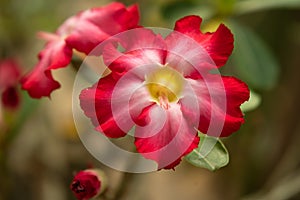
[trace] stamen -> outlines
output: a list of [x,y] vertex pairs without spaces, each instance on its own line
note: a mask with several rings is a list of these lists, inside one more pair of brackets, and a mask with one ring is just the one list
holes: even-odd
[[159,101],[159,105],[163,108],[167,110],[170,108],[169,102],[167,97],[164,95],[162,95],[158,97]]
[[151,74],[149,74],[146,78],[146,82],[148,90],[151,96],[155,102],[165,109],[169,109],[170,107],[170,103],[175,102],[177,102],[181,94],[184,84],[184,80],[183,76],[179,72],[172,68],[168,66],[163,66]]

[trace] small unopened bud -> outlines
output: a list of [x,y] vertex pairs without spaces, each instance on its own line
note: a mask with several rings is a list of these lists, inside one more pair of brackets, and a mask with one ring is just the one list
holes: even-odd
[[88,170],[79,171],[75,176],[70,186],[70,190],[71,189],[78,200],[87,200],[95,197],[99,195],[106,189],[107,183],[107,179],[103,171],[98,169],[86,169]]

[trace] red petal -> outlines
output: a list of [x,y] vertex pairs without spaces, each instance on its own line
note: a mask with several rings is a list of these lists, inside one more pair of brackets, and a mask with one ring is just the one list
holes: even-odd
[[140,17],[139,13],[139,9],[137,4],[136,4],[129,6],[127,9],[127,14],[120,18],[120,23],[125,25],[125,30],[133,28],[136,28],[138,25]]
[[[139,50],[133,51],[132,52],[120,55],[120,56],[109,65],[109,69],[120,74],[124,74],[133,69],[135,69],[136,73],[139,77],[144,79],[144,75],[151,71],[158,68],[161,64],[163,61],[162,54],[163,52],[159,50],[143,49]],[[108,61],[109,58],[105,57],[104,56],[104,60]],[[112,54],[115,52],[111,51],[110,53]],[[139,73],[137,69],[141,69]],[[116,52],[114,55],[118,54]]]
[[125,49],[125,52],[119,52],[115,46],[111,44],[105,46],[103,54],[103,58],[105,63],[111,70],[115,72],[122,73],[129,71],[134,68],[140,68],[144,70],[144,74],[151,69],[156,66],[165,64],[165,56],[166,58],[165,45],[164,41],[160,36],[156,35],[150,30],[144,28],[141,28],[128,31],[126,33],[118,35],[115,37]]
[[100,79],[97,85],[91,88],[86,89],[82,91],[80,96],[81,106],[84,111],[86,116],[90,118],[98,131],[103,133],[109,137],[116,138],[125,136],[130,129],[135,125],[134,120],[140,113],[143,108],[151,103],[147,97],[145,91],[139,88],[143,85],[142,80],[134,76],[127,78],[115,79],[115,75],[111,74],[101,79]]
[[93,124],[99,132],[103,132],[106,136],[114,138],[122,137],[126,135],[126,131],[130,131],[130,127],[127,128],[129,129],[124,131],[120,129],[117,123],[114,119],[111,107],[111,99],[114,86],[115,88],[116,81],[111,74],[100,79],[98,83],[92,87],[86,89],[81,92],[80,97],[80,104],[86,116],[90,118]]
[[165,42],[161,35],[157,34],[155,34],[152,30],[145,28],[137,28],[135,29],[126,31],[126,32],[115,36],[114,38],[117,39],[125,50],[124,52],[128,52],[136,50],[145,49],[165,50],[166,48]]
[[167,52],[166,63],[171,67],[182,73],[186,77],[192,77],[196,78],[203,73],[207,73],[211,70],[217,68],[214,62],[203,45],[197,42],[193,39],[182,33],[178,32],[173,32],[167,36],[166,40],[167,48]]
[[126,8],[123,4],[115,2],[108,5],[104,7],[95,8],[84,11],[66,21],[57,31],[61,34],[66,32],[68,36],[66,39],[67,44],[71,47],[81,52],[88,54],[99,44],[111,36],[129,29],[137,27],[139,19],[138,9],[136,5]]
[[158,163],[158,169],[170,169],[175,167],[181,161],[181,157],[187,154],[197,147],[199,142],[199,138],[195,129],[184,117],[180,109],[180,105],[176,104],[171,104],[170,108],[167,111],[156,104],[146,108],[141,115],[148,117],[148,124],[143,127],[136,127],[136,131],[135,136],[136,138],[135,143],[138,152],[142,154],[145,158],[152,159]]
[[35,67],[29,74],[22,78],[21,82],[22,84],[22,89],[27,90],[31,97],[36,98],[40,98],[43,96],[49,96],[52,91],[60,87],[59,83],[53,79],[51,72],[52,68],[53,69],[61,68],[67,66],[70,62],[72,55],[72,50],[66,46],[65,41],[61,39],[58,40],[47,42],[45,49],[40,52],[39,57],[39,62]]
[[[244,120],[240,107],[241,104],[249,99],[249,90],[246,84],[239,80],[235,78],[231,77],[222,77],[218,78],[217,75],[211,75],[205,80],[188,80],[189,84],[193,87],[198,100],[199,106],[200,117],[198,129],[202,132],[212,136],[220,137],[224,137],[228,136],[239,129]],[[185,114],[186,110],[183,111]],[[182,107],[184,108],[184,104]]]
[[72,182],[70,186],[70,190],[71,189],[78,200],[83,200],[90,199],[98,195],[101,188],[101,180],[99,180],[96,174],[95,174],[90,170],[85,170],[77,173]]
[[201,31],[199,29],[202,22],[202,18],[198,16],[187,16],[182,18],[178,20],[177,20],[175,25],[174,30],[184,33],[190,33],[194,32],[197,33],[201,33]]
[[203,34],[200,30],[200,27],[202,20],[199,16],[187,16],[177,21],[174,30],[178,31],[187,35],[195,40],[203,46],[211,57],[215,63],[218,67],[223,66],[232,52],[233,48],[233,36],[230,30],[223,24],[220,25],[217,30],[213,33],[207,33]]
[[246,101],[248,101],[250,96],[250,92],[248,87],[245,83],[238,79],[234,77],[228,77],[222,76],[223,80],[224,86],[226,90],[227,104],[227,113],[233,116],[243,116],[240,110],[239,106]]
[[14,86],[18,83],[20,76],[21,73],[19,72],[21,71],[19,66],[15,61],[11,59],[7,59],[0,62],[0,91],[3,90],[7,89],[9,87]]

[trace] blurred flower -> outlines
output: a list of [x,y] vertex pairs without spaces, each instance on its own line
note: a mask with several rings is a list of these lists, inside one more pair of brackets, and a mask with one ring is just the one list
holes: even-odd
[[72,49],[88,54],[100,43],[109,37],[123,31],[137,27],[139,16],[138,9],[136,5],[131,6],[127,8],[121,3],[112,3],[107,6],[86,10],[75,15],[66,20],[57,30],[54,34],[50,33],[39,33],[39,36],[47,41],[45,48],[38,54],[39,62],[31,72],[22,79],[22,89],[27,90],[32,98],[40,98],[44,96],[50,96],[52,91],[59,88],[60,84],[52,78],[51,70],[64,67],[70,63],[72,56]]
[[78,172],[77,174],[76,174],[70,186],[70,188],[78,200],[87,200],[89,199],[97,196],[105,190],[106,186],[106,179],[103,172],[101,170],[97,169],[89,169]]
[[17,108],[20,102],[20,97],[17,90],[17,85],[18,85],[21,72],[20,68],[16,61],[12,59],[6,59],[8,60],[4,60],[0,61],[0,92],[2,103],[5,108],[13,109]]
[[154,160],[158,163],[158,169],[168,169],[173,168],[180,163],[181,157],[189,153],[198,146],[199,138],[197,134],[198,130],[209,135],[225,137],[238,130],[244,121],[240,106],[244,102],[249,99],[249,91],[247,85],[234,77],[227,77],[211,73],[211,71],[225,64],[233,48],[233,36],[228,28],[222,24],[218,28],[215,33],[203,33],[199,30],[202,19],[197,16],[187,16],[177,21],[174,30],[165,38],[148,29],[142,28],[130,31],[122,36],[116,36],[124,49],[121,53],[115,45],[107,45],[103,51],[103,60],[112,72],[107,76],[101,79],[93,86],[82,91],[80,96],[81,106],[85,113],[92,121],[97,130],[112,138],[124,137],[136,124],[134,136],[136,149],[146,158]]

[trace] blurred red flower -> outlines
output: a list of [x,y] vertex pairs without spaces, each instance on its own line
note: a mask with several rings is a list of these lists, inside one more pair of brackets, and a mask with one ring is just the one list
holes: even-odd
[[39,33],[39,36],[47,41],[44,49],[38,54],[39,61],[32,71],[24,77],[22,79],[22,89],[27,90],[30,96],[34,98],[40,98],[44,96],[50,96],[52,91],[59,88],[60,84],[52,78],[51,70],[59,68],[65,67],[70,63],[72,56],[72,49],[88,54],[100,43],[109,37],[123,31],[137,27],[139,16],[138,7],[135,5],[126,8],[123,4],[115,2],[103,7],[94,8],[81,12],[76,15],[69,18],[58,28],[54,34],[50,33]]
[[187,16],[177,21],[174,30],[164,38],[150,30],[145,28],[135,29],[117,37],[120,44],[125,50],[121,52],[115,45],[108,45],[103,48],[103,60],[112,72],[107,76],[101,79],[93,86],[82,91],[80,96],[81,106],[85,113],[92,121],[97,130],[112,138],[124,137],[135,125],[135,144],[137,151],[147,158],[158,162],[158,169],[168,169],[173,168],[181,162],[181,157],[189,153],[199,145],[198,130],[211,136],[222,137],[228,136],[239,129],[244,120],[240,105],[249,99],[249,90],[246,84],[233,77],[226,77],[219,74],[211,73],[211,71],[225,64],[233,49],[233,36],[228,28],[222,23],[214,33],[203,33],[199,30],[202,19],[197,16]]
[[0,92],[2,103],[6,109],[7,108],[13,109],[17,108],[20,102],[20,97],[18,91],[17,85],[19,84],[19,80],[21,75],[21,70],[18,64],[15,60],[11,59],[8,59],[0,61]]

